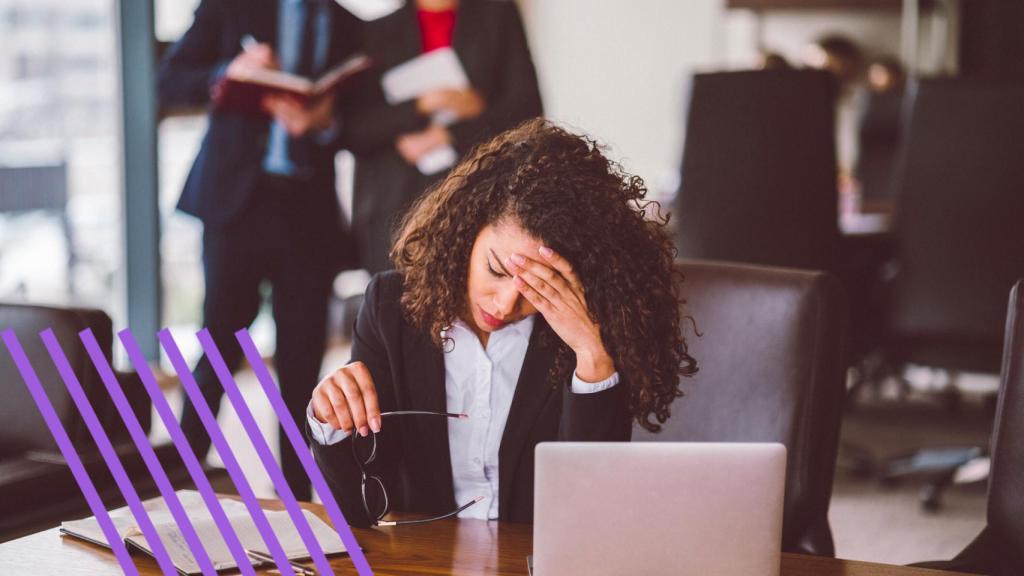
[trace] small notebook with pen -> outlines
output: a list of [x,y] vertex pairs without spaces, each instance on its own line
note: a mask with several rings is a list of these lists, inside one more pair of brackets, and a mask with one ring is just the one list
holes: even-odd
[[[198,492],[183,490],[177,493],[206,552],[218,572],[235,569],[237,565],[212,517]],[[198,575],[202,572],[177,525],[162,499],[158,497],[142,502],[175,568],[184,576]],[[220,502],[243,548],[267,553],[266,546],[244,504],[235,500],[221,498]],[[266,517],[289,560],[309,559],[310,555],[287,511],[267,511]],[[136,551],[153,556],[153,552],[129,509],[125,507],[110,511],[111,519],[129,551]],[[60,529],[61,534],[91,542],[104,547],[110,547],[95,517],[62,522]],[[346,549],[336,531],[313,513],[302,510],[324,553],[328,555],[345,553]],[[263,564],[253,561],[255,567]]]

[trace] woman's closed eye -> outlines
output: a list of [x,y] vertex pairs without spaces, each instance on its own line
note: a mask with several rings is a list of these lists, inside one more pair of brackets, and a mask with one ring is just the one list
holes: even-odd
[[494,269],[491,265],[490,260],[489,262],[488,260],[487,265],[488,270],[492,276],[499,278],[505,277],[508,275],[495,270]]

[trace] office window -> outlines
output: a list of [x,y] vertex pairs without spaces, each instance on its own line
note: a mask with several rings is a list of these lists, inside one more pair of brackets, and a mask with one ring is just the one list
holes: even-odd
[[125,325],[125,293],[123,277],[121,173],[116,34],[113,0],[0,0],[0,300],[93,307],[105,310],[117,325]]
[[[160,248],[161,260],[161,278],[164,297],[162,315],[164,325],[171,327],[190,362],[198,358],[200,351],[192,336],[201,326],[204,289],[202,270],[202,225],[198,220],[176,211],[175,206],[206,129],[206,118],[203,109],[189,110],[161,110],[161,119],[158,129],[159,187],[161,234]],[[159,42],[170,45],[181,37],[191,24],[193,12],[198,4],[198,0],[156,0],[154,7],[155,36]]]

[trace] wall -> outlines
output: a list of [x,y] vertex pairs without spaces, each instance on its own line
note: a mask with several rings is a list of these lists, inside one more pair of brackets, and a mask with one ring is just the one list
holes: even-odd
[[[654,193],[664,198],[674,193],[681,152],[687,78],[695,71],[720,68],[743,68],[753,65],[759,41],[794,62],[799,62],[804,45],[823,34],[838,31],[862,45],[867,56],[900,53],[900,12],[896,10],[771,10],[759,16],[748,10],[725,10],[723,0],[519,0],[536,63],[547,116],[583,130],[609,145],[610,155],[644,178]],[[920,26],[920,68],[927,73],[956,68],[956,14],[945,11],[949,1],[939,0],[940,9],[922,15]],[[838,126],[840,163],[850,167],[854,161],[856,116],[850,104],[840,110]]]
[[547,115],[592,135],[609,146],[610,156],[622,162],[625,168],[642,176],[654,193],[674,193],[673,179],[680,160],[683,123],[683,97],[686,78],[697,68],[708,67],[715,61],[722,11],[720,0],[521,0],[521,6],[537,69]]

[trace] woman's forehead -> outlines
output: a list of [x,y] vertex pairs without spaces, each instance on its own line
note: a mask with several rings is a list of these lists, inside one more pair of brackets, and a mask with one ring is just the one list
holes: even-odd
[[505,221],[486,226],[480,233],[476,243],[486,250],[495,252],[498,256],[503,258],[515,253],[519,253],[523,255],[533,255],[542,244],[540,240],[529,234],[518,224]]

